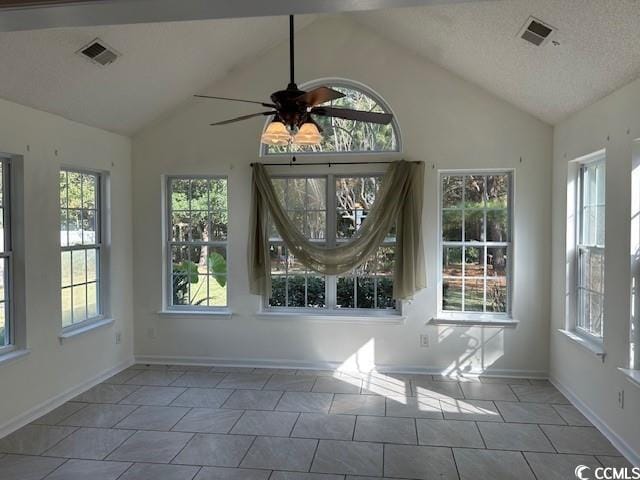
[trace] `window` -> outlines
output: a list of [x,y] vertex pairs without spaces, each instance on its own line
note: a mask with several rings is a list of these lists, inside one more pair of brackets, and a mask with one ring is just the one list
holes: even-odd
[[[323,139],[321,144],[317,146],[303,146],[299,145],[279,146],[264,146],[262,151],[264,155],[290,153],[332,153],[355,152],[395,152],[400,150],[397,124],[395,120],[387,125],[382,125],[330,117],[314,116],[313,118],[323,130]],[[383,100],[363,86],[358,86],[345,82],[324,82],[320,83],[345,94],[342,98],[322,104],[324,106],[355,109],[381,113],[391,113]],[[319,85],[305,86],[307,90]]]
[[167,180],[168,202],[168,230],[167,234],[168,278],[168,307],[173,309],[194,310],[217,309],[228,306],[227,271],[227,234],[228,230],[227,179],[210,177],[174,177]]
[[599,339],[603,336],[604,271],[605,239],[605,161],[602,156],[580,166],[578,177],[577,240],[576,253],[577,257],[576,292],[576,298],[577,302],[575,327],[578,332]]
[[0,157],[0,351],[11,348],[14,343],[13,321],[12,317],[11,300],[12,253],[11,236],[11,214],[10,193],[9,189],[10,183],[10,161],[8,158]]
[[474,172],[465,174],[453,173],[441,173],[441,247],[442,251],[440,311],[479,314],[510,315],[512,242],[511,231],[512,175],[508,172]]
[[63,169],[60,173],[60,232],[61,254],[61,290],[62,324],[63,328],[75,327],[79,324],[99,318],[103,312],[101,291],[104,274],[103,228],[102,189],[103,175],[97,172]]
[[[341,276],[325,276],[306,269],[286,248],[273,225],[270,236],[272,291],[269,299],[265,299],[266,307],[273,310],[292,309],[303,309],[327,312],[333,311],[350,312],[380,310],[395,310],[396,304],[393,295],[393,268],[395,245],[395,233],[391,232],[375,256],[353,271]],[[375,175],[327,175],[303,177],[273,177],[273,184],[279,198],[295,225],[313,242],[331,247],[349,240],[364,222],[380,188],[383,177]]]

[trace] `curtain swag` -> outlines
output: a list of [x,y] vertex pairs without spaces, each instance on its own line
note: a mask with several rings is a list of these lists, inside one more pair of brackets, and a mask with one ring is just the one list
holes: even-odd
[[250,233],[248,252],[250,292],[262,296],[271,292],[269,237],[268,221],[272,220],[290,253],[308,268],[321,274],[336,275],[345,273],[358,266],[375,253],[395,223],[396,229],[396,248],[394,266],[394,298],[399,299],[413,298],[414,293],[426,286],[426,276],[421,224],[423,200],[424,162],[408,162],[403,160],[391,163],[386,172],[380,189],[366,219],[350,241],[334,247],[318,246],[309,241],[294,225],[277,197],[270,178],[263,164],[253,163]]

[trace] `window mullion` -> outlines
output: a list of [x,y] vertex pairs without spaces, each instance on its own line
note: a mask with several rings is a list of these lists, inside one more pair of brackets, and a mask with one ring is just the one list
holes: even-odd
[[[335,179],[335,174],[328,174],[326,177],[326,198],[325,203],[326,209],[326,228],[327,244],[330,249],[336,246],[337,230],[337,205]],[[327,275],[325,284],[326,286],[326,309],[337,309],[337,275]]]

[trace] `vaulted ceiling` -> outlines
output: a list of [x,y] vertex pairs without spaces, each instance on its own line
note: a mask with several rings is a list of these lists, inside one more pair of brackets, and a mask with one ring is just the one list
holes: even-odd
[[[382,36],[480,86],[543,120],[553,124],[636,78],[640,72],[640,2],[633,0],[503,0],[433,5],[344,14]],[[0,63],[2,67],[0,97],[57,114],[79,122],[130,135],[229,73],[237,66],[285,40],[287,24],[284,17],[251,18],[70,28],[0,33]],[[516,36],[530,14],[556,27],[554,39],[560,44],[534,47]],[[123,55],[113,64],[104,68],[96,67],[73,52],[98,36]],[[324,16],[298,17],[299,30],[314,21],[326,21]]]

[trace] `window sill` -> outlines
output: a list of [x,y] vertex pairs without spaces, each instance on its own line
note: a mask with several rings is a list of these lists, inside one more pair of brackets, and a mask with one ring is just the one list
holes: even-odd
[[0,365],[3,365],[11,363],[30,354],[30,350],[26,349],[14,349],[0,355]]
[[76,327],[68,327],[67,329],[63,329],[61,333],[58,336],[61,344],[66,340],[74,337],[79,336],[97,329],[113,324],[115,320],[112,318],[99,318],[84,325]]
[[602,342],[598,342],[587,338],[573,331],[568,330],[564,329],[559,329],[558,331],[571,341],[577,344],[590,351],[600,358],[604,362],[606,354]]
[[430,319],[426,324],[430,325],[470,326],[497,327],[504,327],[515,328],[520,322],[517,320],[509,318],[499,318],[488,316],[482,316],[478,315],[477,317],[471,316],[466,317],[464,316],[438,316]]
[[288,320],[292,319],[304,321],[313,321],[325,323],[352,323],[374,325],[400,325],[404,324],[406,320],[406,316],[398,314],[360,315],[346,314],[313,313],[303,312],[260,311],[255,314],[260,318],[275,320]]
[[160,316],[181,317],[206,317],[229,318],[233,317],[233,313],[230,309],[210,310],[195,311],[193,310],[178,310],[164,309],[157,312]]
[[619,368],[617,369],[626,376],[628,381],[639,387],[640,387],[640,370],[635,369]]

